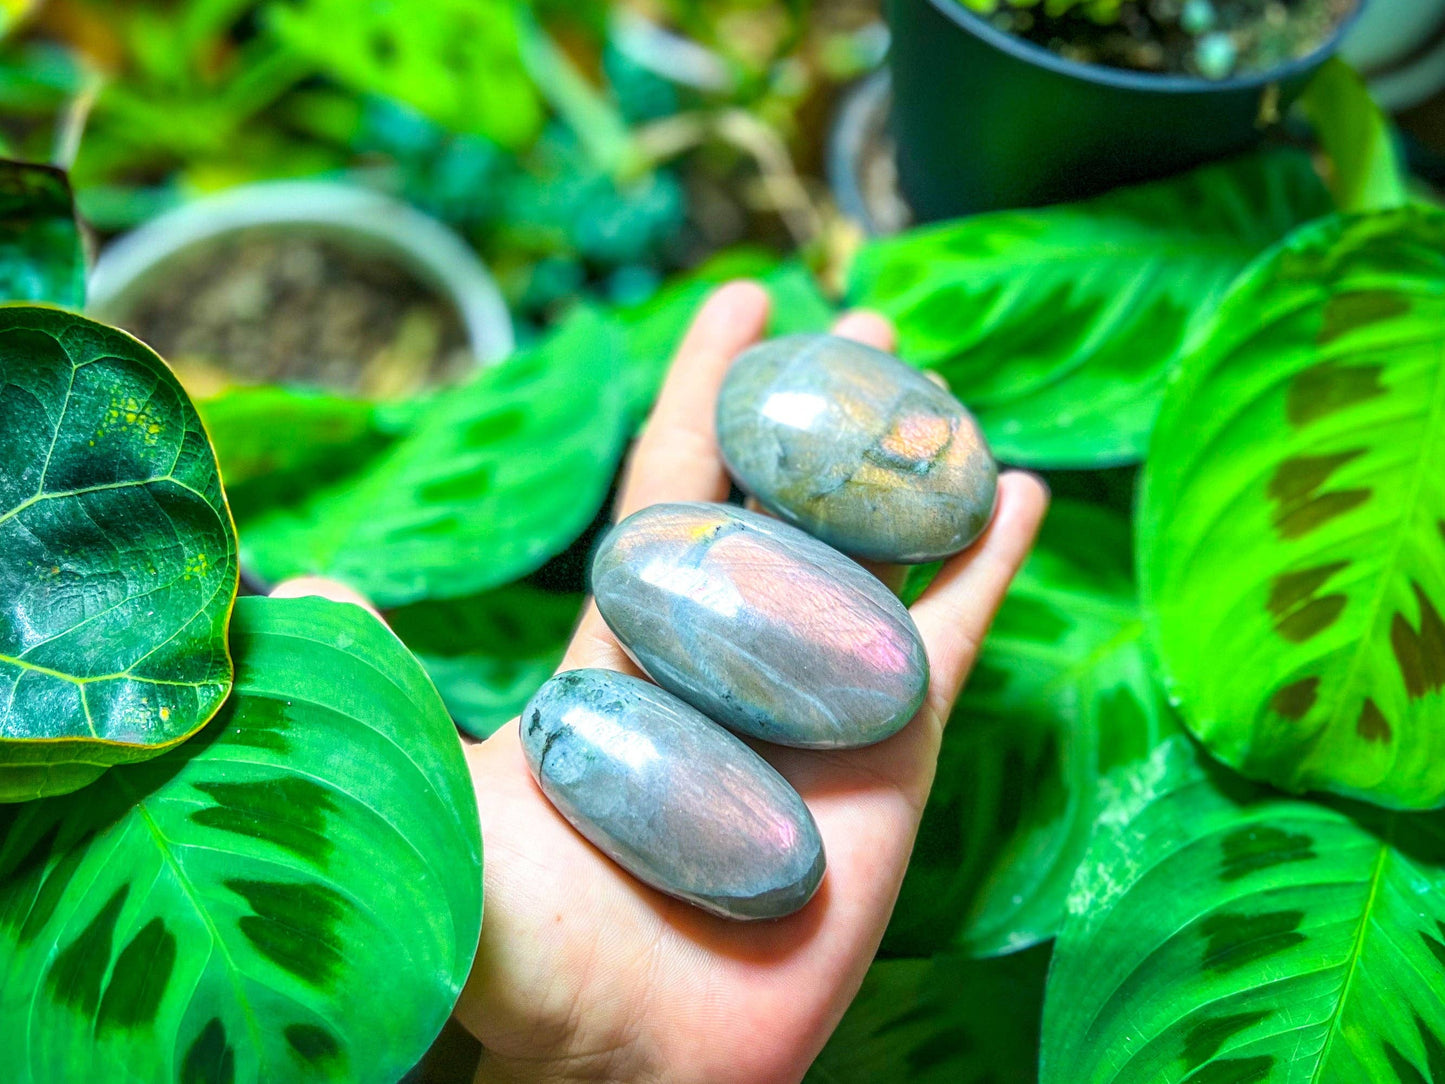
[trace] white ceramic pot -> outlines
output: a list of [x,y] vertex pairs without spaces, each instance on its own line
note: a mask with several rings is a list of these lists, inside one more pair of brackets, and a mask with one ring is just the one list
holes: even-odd
[[480,365],[497,361],[511,353],[515,342],[510,314],[491,275],[472,250],[449,228],[404,203],[367,189],[331,181],[277,181],[247,185],[196,200],[161,215],[108,245],[102,252],[89,278],[87,311],[100,319],[115,323],[176,256],[225,237],[250,230],[292,226],[374,256],[390,258],[454,305],[465,328],[470,348]]

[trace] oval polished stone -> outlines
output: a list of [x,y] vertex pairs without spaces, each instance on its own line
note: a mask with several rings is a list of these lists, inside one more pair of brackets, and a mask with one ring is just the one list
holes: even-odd
[[781,775],[742,742],[669,693],[640,679],[597,668],[558,673],[531,698],[521,717],[521,739],[529,767],[547,798],[581,834],[640,881],[716,914],[735,919],[777,918],[798,910],[812,897],[826,869],[822,840],[807,806]]
[[996,500],[997,466],[973,417],[952,395],[897,358],[862,344],[826,335],[792,335],[761,343],[740,355],[728,372],[720,394],[716,423],[722,456],[740,485],[770,510],[845,553],[882,562],[917,563],[943,558],[964,549],[986,528]]
[[893,735],[913,717],[924,700],[929,674],[924,646],[906,608],[874,575],[819,541],[778,520],[732,506],[694,503],[653,505],[634,514],[613,529],[600,546],[592,565],[592,586],[599,612],[630,655],[654,680],[718,722],[744,734],[785,745],[814,748],[844,748],[871,744]]

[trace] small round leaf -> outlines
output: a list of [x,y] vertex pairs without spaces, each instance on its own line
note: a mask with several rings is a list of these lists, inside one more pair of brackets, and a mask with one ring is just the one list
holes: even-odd
[[31,306],[2,306],[0,310],[0,800],[19,800],[68,791],[90,782],[111,765],[151,757],[192,735],[218,710],[233,676],[225,636],[238,579],[237,542],[211,446],[193,406],[163,362],[143,344],[121,332],[65,311]]

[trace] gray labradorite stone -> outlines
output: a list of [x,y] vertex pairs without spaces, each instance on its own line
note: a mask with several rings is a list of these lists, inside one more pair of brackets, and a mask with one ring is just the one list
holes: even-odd
[[876,561],[918,563],[944,558],[967,547],[987,526],[996,500],[997,467],[975,420],[953,396],[893,356],[848,340],[825,335],[792,335],[761,343],[742,354],[732,365],[720,393],[716,427],[723,458],[741,486],[775,513],[843,552]]
[[893,735],[913,717],[923,701],[929,677],[925,648],[906,608],[875,576],[821,542],[777,520],[726,504],[656,504],[629,517],[606,536],[592,564],[592,586],[600,613],[629,654],[655,680],[711,718],[743,734],[786,745],[817,748],[866,746]]
[[825,870],[823,844],[812,815],[792,787],[754,751],[671,694],[645,681],[606,670],[586,669],[563,672],[547,682],[530,700],[521,716],[521,734],[526,760],[546,797],[581,834],[640,881],[716,914],[733,919],[777,918],[801,909],[816,891]]

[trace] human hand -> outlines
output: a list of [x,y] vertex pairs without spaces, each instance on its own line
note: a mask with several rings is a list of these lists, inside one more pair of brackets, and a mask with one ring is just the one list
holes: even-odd
[[[542,795],[524,761],[516,720],[468,751],[485,843],[485,911],[479,955],[456,1014],[486,1047],[477,1084],[499,1081],[665,1081],[671,1084],[766,1084],[799,1080],[850,1002],[876,949],[896,898],[932,779],[944,725],[993,614],[1034,539],[1048,499],[1033,476],[1008,472],[1000,478],[997,510],[988,531],[968,551],[951,559],[912,611],[931,660],[932,683],[924,706],[902,733],[861,750],[809,751],[757,746],[806,800],[823,836],[829,868],[817,895],[801,912],[773,922],[741,924],[713,917],[638,883],[578,835]],[[724,501],[729,489],[712,428],[716,395],[730,360],[764,333],[768,296],[756,285],[735,282],[712,295],[686,336],[647,427],[634,448],[617,518],[659,501]],[[599,667],[639,674],[589,602],[560,669]],[[887,350],[893,347],[893,330],[878,316],[858,313],[842,318],[835,332]]]

